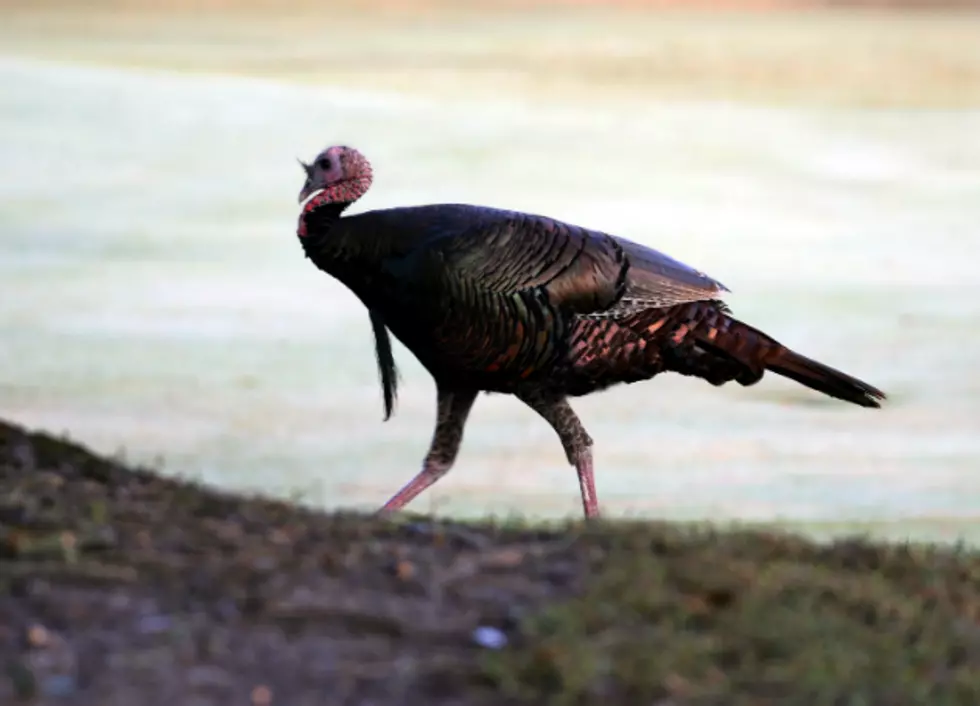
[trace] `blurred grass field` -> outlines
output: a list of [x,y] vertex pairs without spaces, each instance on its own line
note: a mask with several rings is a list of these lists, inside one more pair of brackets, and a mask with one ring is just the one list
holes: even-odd
[[[376,163],[377,184],[359,209],[442,201],[468,201],[541,212],[643,241],[703,269],[732,288],[735,313],[791,345],[882,387],[892,395],[888,408],[875,414],[824,403],[786,382],[769,379],[749,391],[674,378],[623,388],[575,403],[596,441],[599,495],[611,514],[794,523],[816,533],[866,529],[891,536],[980,538],[980,380],[974,366],[980,342],[980,297],[971,254],[980,250],[980,20],[966,12],[659,13],[596,8],[410,11],[303,3],[287,15],[264,4],[229,4],[200,14],[137,3],[4,3],[0,35],[0,230],[0,416],[81,438],[102,452],[118,451],[217,484],[299,495],[315,505],[371,508],[413,473],[431,434],[432,383],[402,347],[395,350],[405,377],[399,413],[383,426],[366,318],[354,298],[303,260],[292,232],[300,174],[292,158],[309,156],[329,141],[354,143]],[[549,428],[513,401],[494,396],[478,402],[458,468],[414,508],[457,514],[491,512],[554,516],[578,512],[576,483]]]

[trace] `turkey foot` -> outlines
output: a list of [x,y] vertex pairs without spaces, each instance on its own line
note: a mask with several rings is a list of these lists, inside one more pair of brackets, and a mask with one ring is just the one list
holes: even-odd
[[461,446],[465,424],[478,392],[470,390],[448,390],[437,387],[437,420],[432,440],[421,471],[390,499],[380,510],[378,514],[400,510],[426,489],[434,484],[452,468]]
[[576,414],[566,399],[562,396],[533,388],[517,391],[516,396],[548,422],[559,436],[569,462],[577,471],[584,511],[587,518],[598,518],[600,514],[595,486],[591,447],[593,442]]
[[595,485],[591,450],[587,450],[574,462],[578,476],[585,517],[590,519],[599,518],[600,515]]

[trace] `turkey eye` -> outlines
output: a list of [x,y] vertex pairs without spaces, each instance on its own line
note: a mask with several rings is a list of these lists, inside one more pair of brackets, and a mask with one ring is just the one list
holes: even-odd
[[322,170],[326,171],[330,169],[331,163],[329,159],[324,157],[317,160],[317,166]]

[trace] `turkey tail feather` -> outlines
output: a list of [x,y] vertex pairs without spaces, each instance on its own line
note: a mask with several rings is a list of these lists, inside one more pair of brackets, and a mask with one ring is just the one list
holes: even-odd
[[380,378],[382,386],[385,415],[384,421],[388,421],[392,415],[397,395],[398,374],[393,355],[390,338],[383,319],[378,312],[370,309],[370,318],[375,339],[376,355]]
[[886,399],[885,393],[862,381],[797,353],[787,348],[781,346],[769,354],[765,362],[765,367],[769,370],[829,396],[849,402],[863,407],[880,408],[879,400]]
[[734,379],[744,385],[754,384],[768,370],[829,396],[864,407],[878,408],[887,395],[878,389],[856,378],[790,350],[763,332],[733,318],[725,309],[712,308],[693,330],[699,347],[727,359],[735,361],[744,368]]

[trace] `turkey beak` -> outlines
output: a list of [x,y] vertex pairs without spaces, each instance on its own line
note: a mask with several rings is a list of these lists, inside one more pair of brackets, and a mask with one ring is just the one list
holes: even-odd
[[313,169],[312,165],[307,164],[301,161],[303,160],[298,160],[306,175],[306,180],[299,194],[298,201],[301,204],[316,188],[313,183]]

